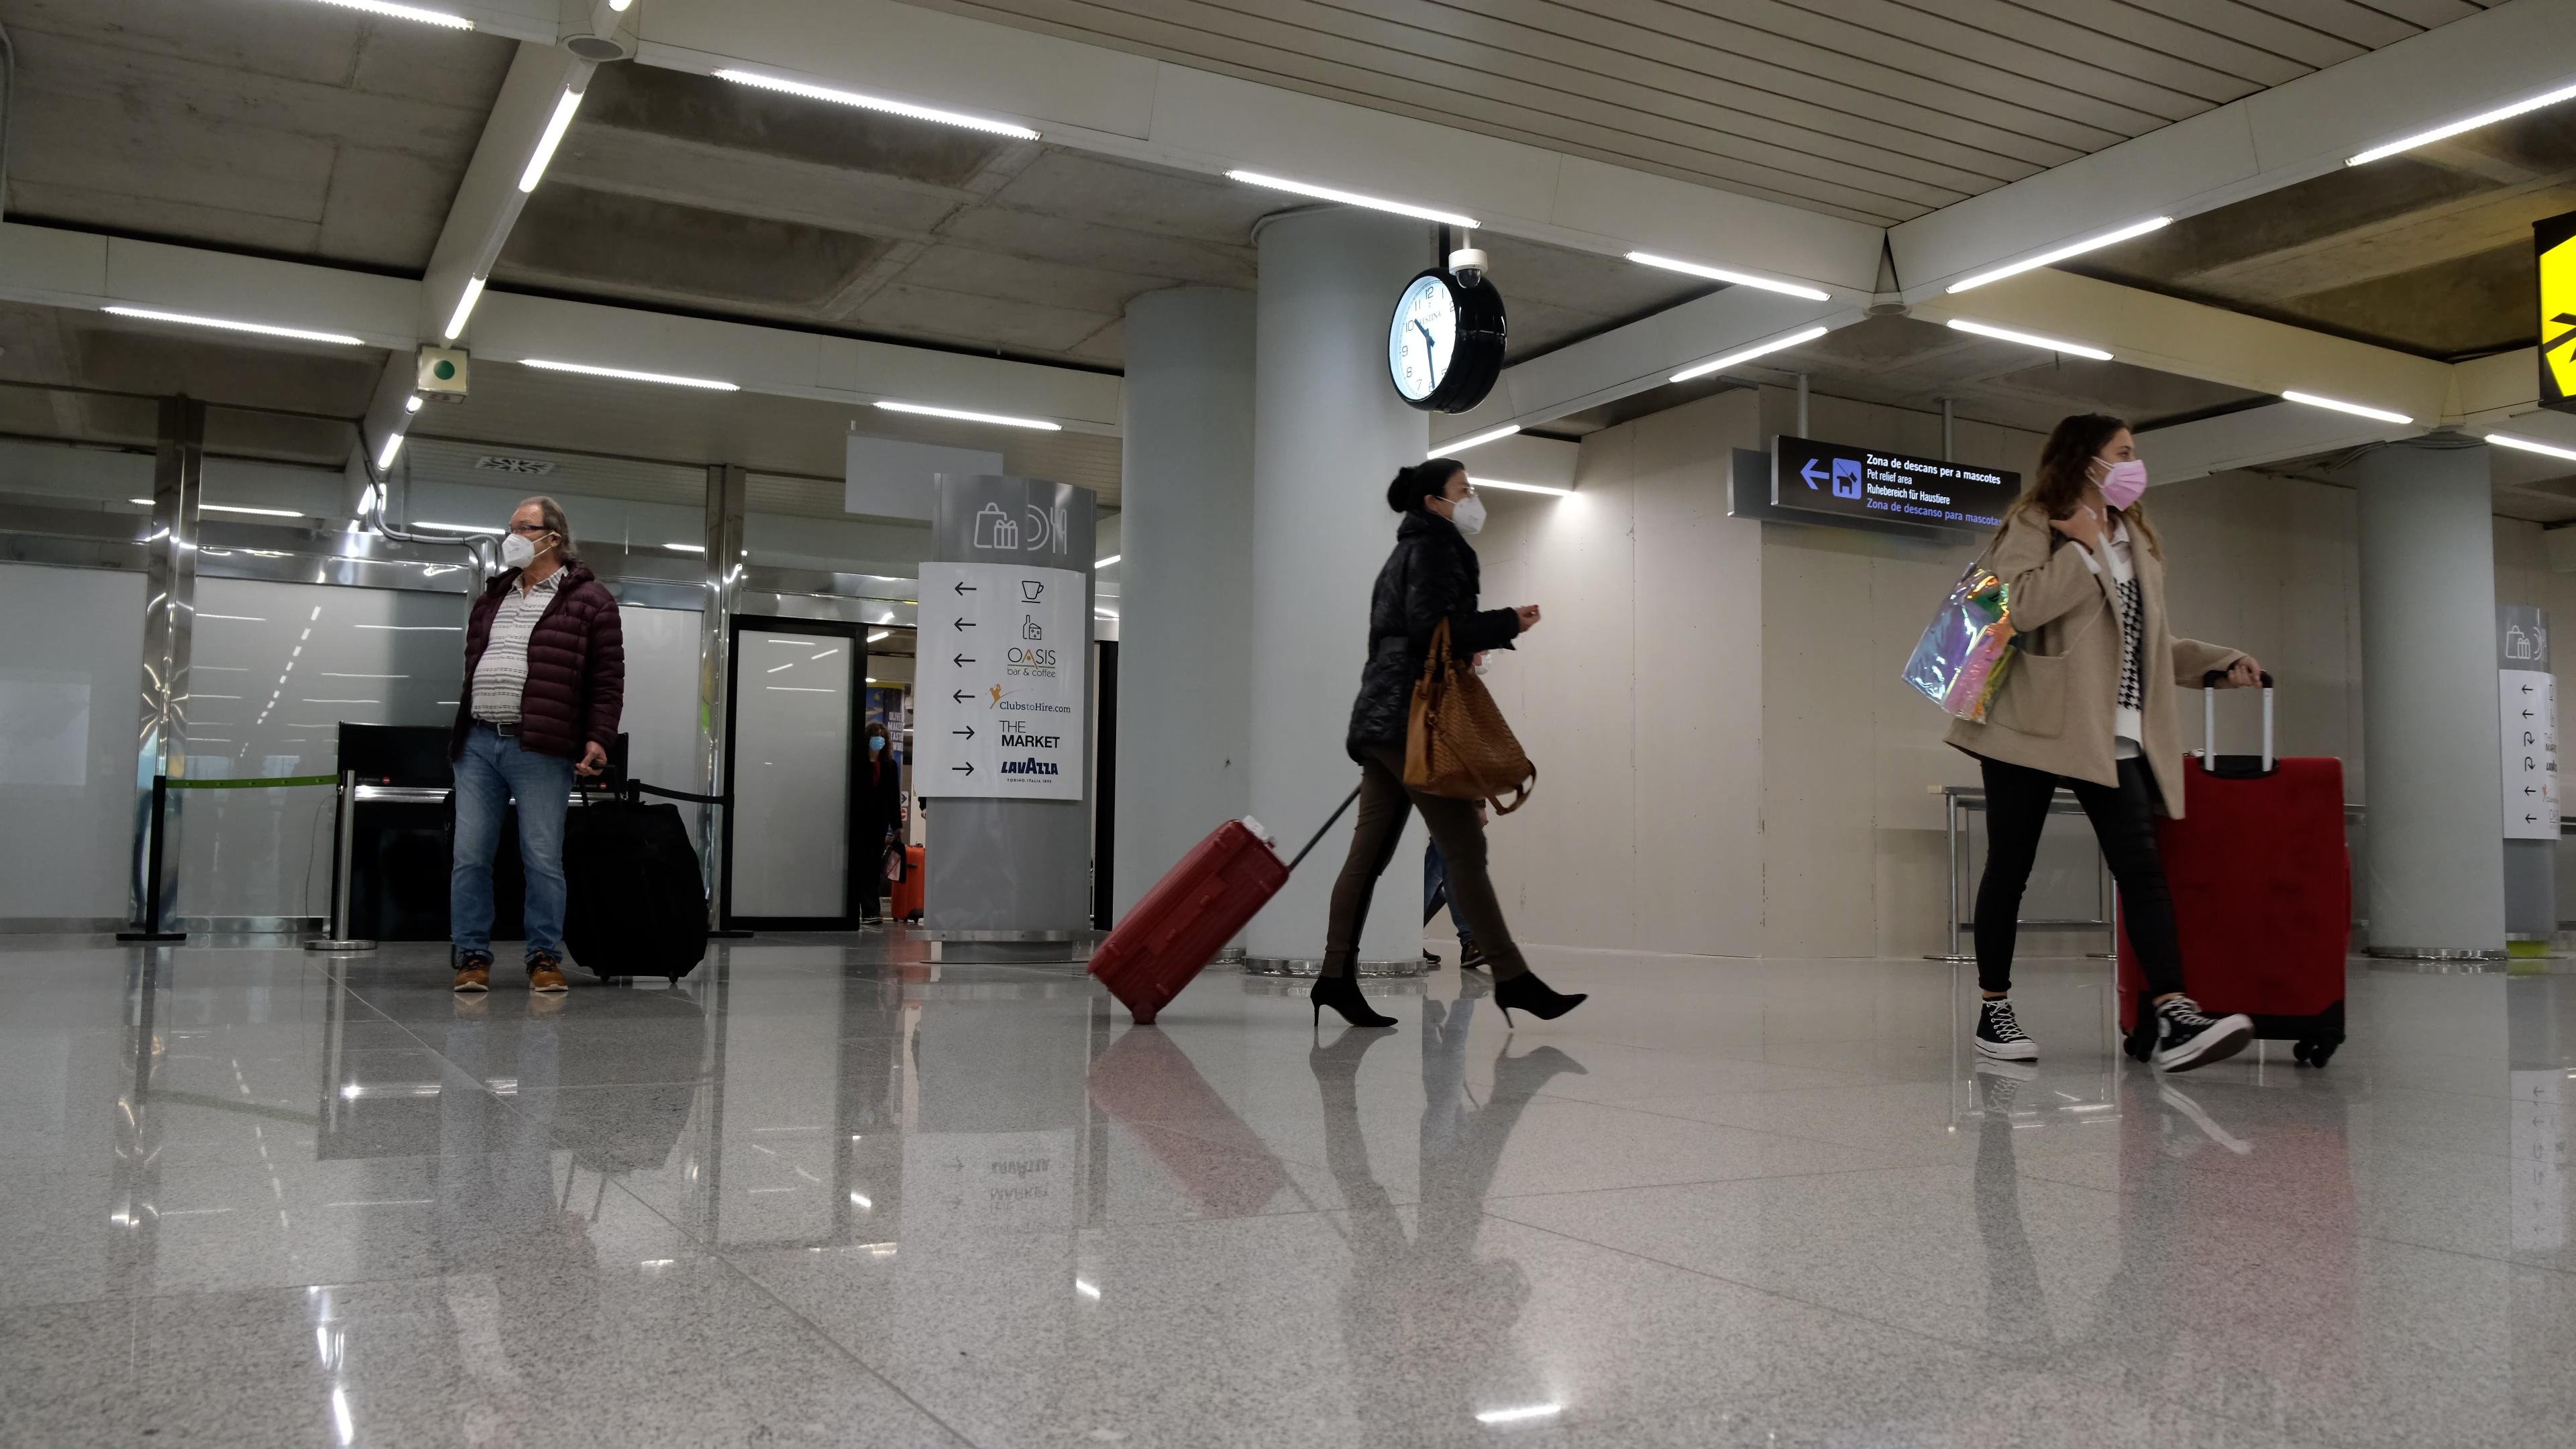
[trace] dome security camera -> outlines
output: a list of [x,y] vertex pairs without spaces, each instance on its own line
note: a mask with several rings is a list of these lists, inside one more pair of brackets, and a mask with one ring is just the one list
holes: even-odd
[[1485,251],[1473,248],[1463,248],[1450,253],[1447,266],[1461,286],[1472,288],[1482,279],[1489,265]]

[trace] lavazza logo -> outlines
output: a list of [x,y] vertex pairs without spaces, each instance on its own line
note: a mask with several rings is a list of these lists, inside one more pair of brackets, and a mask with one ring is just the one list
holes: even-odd
[[1000,764],[1000,772],[1005,775],[1058,776],[1061,768],[1054,762],[1031,758],[1016,761],[1006,760]]

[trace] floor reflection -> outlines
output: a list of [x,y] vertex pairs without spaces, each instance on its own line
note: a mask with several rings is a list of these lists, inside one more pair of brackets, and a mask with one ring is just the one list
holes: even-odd
[[1313,1031],[1302,1001],[1214,976],[1139,1029],[1069,967],[935,963],[919,948],[791,938],[726,944],[684,985],[452,997],[432,953],[334,960],[264,949],[5,948],[17,987],[0,1033],[0,1443],[668,1442],[1482,1444],[1509,1433],[1580,1443],[1949,1442],[2465,1445],[2554,1441],[2576,1417],[2576,1270],[2566,1102],[2576,1087],[2576,976],[2435,977],[2355,969],[2351,1042],[2322,1072],[2268,1050],[2174,1079],[2124,1061],[2109,1036],[2098,964],[2035,966],[2019,997],[2045,1055],[2034,1068],[1979,1062],[1959,1049],[1960,986],[1914,962],[1548,965],[1597,994],[1578,1019],[1505,1032],[1481,978],[1448,973],[1383,994],[1395,1032]]

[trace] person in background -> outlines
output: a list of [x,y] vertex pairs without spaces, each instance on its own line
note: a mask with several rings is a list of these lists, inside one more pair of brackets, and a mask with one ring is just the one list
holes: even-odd
[[1369,616],[1367,657],[1345,744],[1362,771],[1356,825],[1348,857],[1332,891],[1324,956],[1310,996],[1317,1014],[1329,1005],[1356,1027],[1393,1027],[1396,1021],[1369,1008],[1356,980],[1358,943],[1377,880],[1394,860],[1408,815],[1419,808],[1444,861],[1454,911],[1482,946],[1496,982],[1493,995],[1499,1007],[1553,1020],[1584,1001],[1584,994],[1556,993],[1530,971],[1514,943],[1487,873],[1486,835],[1471,801],[1408,791],[1403,780],[1410,700],[1438,624],[1448,621],[1452,649],[1469,654],[1506,647],[1540,622],[1538,606],[1478,610],[1480,566],[1467,537],[1482,529],[1485,513],[1462,463],[1441,457],[1401,469],[1386,489],[1390,508],[1401,515],[1395,546],[1375,582]]
[[451,735],[456,809],[450,892],[455,992],[486,992],[492,967],[493,868],[503,810],[515,798],[525,883],[525,963],[534,992],[559,993],[569,988],[562,971],[566,888],[562,857],[565,819],[575,776],[599,775],[620,727],[624,682],[622,628],[617,602],[578,557],[566,517],[557,501],[540,495],[518,506],[500,548],[505,571],[490,581],[471,607],[465,642],[465,683]]
[[897,832],[901,817],[900,769],[884,724],[872,721],[865,728],[866,759],[861,787],[857,837],[871,853],[872,865],[861,872],[864,878],[862,915],[867,925],[883,925],[882,900],[886,882],[885,864],[890,851],[902,848]]
[[2035,1060],[2038,1047],[2018,1025],[2008,996],[2020,905],[2052,799],[2060,783],[2070,786],[2089,818],[2119,890],[2123,916],[2156,1015],[2153,1061],[2163,1071],[2184,1071],[2232,1056],[2251,1038],[2252,1024],[2243,1014],[2211,1018],[2185,993],[2175,916],[2152,822],[2157,811],[2179,818],[2184,798],[2175,693],[2217,671],[2232,688],[2260,684],[2261,666],[2244,652],[2172,635],[2167,622],[2163,548],[2141,502],[2147,479],[2129,427],[2119,418],[2096,414],[2065,417],[2046,440],[2033,486],[2009,513],[1990,548],[1991,568],[2005,583],[2020,648],[1984,722],[1956,720],[1946,742],[1979,759],[1987,797],[1990,853],[1973,911],[1982,1001],[1974,1045],[1987,1059]]

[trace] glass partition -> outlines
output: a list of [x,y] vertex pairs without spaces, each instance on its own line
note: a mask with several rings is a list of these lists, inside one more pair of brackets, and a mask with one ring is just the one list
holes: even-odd
[[141,573],[0,564],[0,667],[0,821],[0,918],[124,920],[128,903],[127,864],[134,832],[137,706],[146,582]]
[[[342,723],[445,726],[452,722],[462,676],[463,629],[469,601],[461,595],[200,577],[196,587],[197,609],[182,761],[174,761],[173,775],[191,780],[309,780],[337,776],[337,727]],[[179,914],[192,917],[319,917],[328,910],[334,791],[326,784],[173,790],[173,838],[180,852]]]

